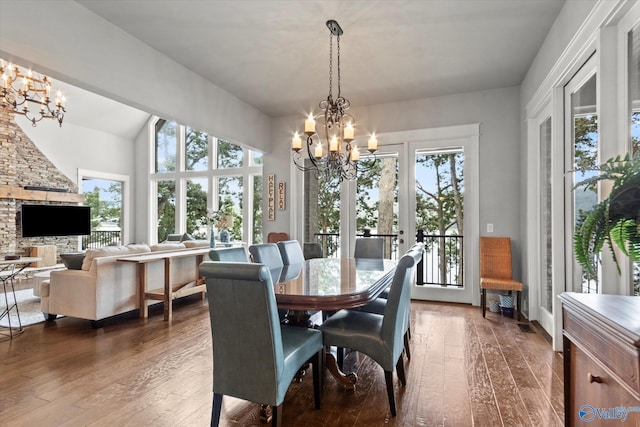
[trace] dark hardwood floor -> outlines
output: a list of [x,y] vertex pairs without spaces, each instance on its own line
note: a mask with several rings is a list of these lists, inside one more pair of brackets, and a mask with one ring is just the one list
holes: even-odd
[[[173,322],[163,322],[161,310],[152,310],[149,320],[138,319],[135,314],[107,321],[103,328],[94,330],[86,320],[65,318],[26,327],[24,333],[10,340],[0,336],[0,424],[4,426],[203,426],[209,425],[212,396],[212,352],[207,303],[194,297],[176,303]],[[538,426],[563,425],[563,405],[562,360],[542,334],[532,324],[533,333],[522,332],[516,320],[490,313],[483,319],[479,308],[466,305],[412,302],[412,359],[406,363],[407,385],[403,389],[396,381],[397,417],[390,417],[382,369],[364,355],[350,354],[345,363],[356,368],[359,379],[356,390],[346,391],[327,373],[321,411],[314,410],[310,373],[301,384],[291,384],[283,406],[283,425],[288,426]],[[260,425],[258,405],[225,396],[221,425]]]

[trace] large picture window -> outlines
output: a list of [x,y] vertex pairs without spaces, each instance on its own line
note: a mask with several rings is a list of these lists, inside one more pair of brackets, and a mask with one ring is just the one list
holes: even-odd
[[[153,157],[150,180],[154,184],[155,196],[149,201],[155,205],[151,211],[156,213],[155,229],[153,233],[157,242],[166,241],[168,234],[187,233],[196,239],[208,239],[211,232],[220,232],[211,230],[204,220],[209,210],[225,210],[227,220],[214,225],[228,230],[231,240],[253,243],[262,242],[262,223],[261,200],[262,188],[262,154],[241,145],[214,137],[198,130],[159,118],[154,122]],[[243,191],[247,183],[253,191]]]

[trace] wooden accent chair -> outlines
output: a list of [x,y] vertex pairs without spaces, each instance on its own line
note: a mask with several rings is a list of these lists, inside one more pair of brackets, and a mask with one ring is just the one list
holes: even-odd
[[281,426],[281,414],[280,407],[291,382],[298,371],[306,363],[313,363],[313,383],[315,407],[320,410],[324,361],[324,350],[322,333],[318,330],[280,324],[271,276],[266,266],[257,264],[232,262],[228,263],[208,261],[200,264],[200,273],[206,280],[213,348],[213,357],[215,368],[213,372],[213,398],[211,426],[219,426],[223,395],[230,396],[272,406],[273,411],[272,426]]
[[288,233],[284,232],[269,232],[267,236],[267,243],[276,243],[281,241],[285,241],[289,240],[289,236]]
[[518,319],[520,319],[522,283],[512,279],[512,271],[511,239],[507,237],[480,237],[480,277],[481,299],[482,313],[484,318],[486,311],[486,290],[511,291],[517,291],[517,300],[516,307],[518,311]]

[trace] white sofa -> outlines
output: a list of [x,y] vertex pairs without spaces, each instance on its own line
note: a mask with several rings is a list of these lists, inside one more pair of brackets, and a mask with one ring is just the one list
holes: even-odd
[[[97,326],[97,321],[140,308],[137,277],[137,264],[117,261],[118,258],[160,251],[170,253],[174,251],[183,251],[190,248],[209,245],[207,241],[192,241],[192,242],[161,244],[149,246],[145,244],[107,247],[86,252],[80,271],[71,269],[52,271],[49,280],[40,283],[41,310],[50,321],[57,315],[61,315],[91,320],[93,325]],[[172,264],[172,277],[182,281],[199,279],[195,256],[177,258]],[[148,265],[148,283],[155,287],[162,287],[164,282],[164,265],[161,261]],[[147,304],[157,303],[152,301]]]

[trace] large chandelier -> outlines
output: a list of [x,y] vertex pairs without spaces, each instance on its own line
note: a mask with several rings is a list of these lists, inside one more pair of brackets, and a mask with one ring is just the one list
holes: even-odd
[[55,119],[61,127],[65,112],[65,98],[59,90],[53,104],[51,96],[51,79],[20,67],[0,59],[0,74],[2,88],[1,107],[16,114],[24,115],[35,127],[37,122],[43,119]]
[[[293,161],[297,168],[302,171],[314,171],[318,177],[322,175],[328,180],[336,179],[340,182],[345,179],[352,180],[356,178],[358,170],[364,170],[358,164],[360,153],[358,147],[354,141],[355,131],[355,120],[347,111],[350,107],[350,101],[341,95],[340,52],[340,36],[344,33],[336,20],[330,20],[325,23],[330,31],[329,82],[329,93],[326,100],[322,100],[319,104],[321,112],[319,116],[322,136],[317,133],[315,116],[311,112],[304,123],[304,133],[306,137],[306,157],[302,152],[302,138],[296,131],[292,139]],[[335,35],[337,42],[337,98],[333,99],[333,39]],[[369,138],[367,148],[371,156],[378,149],[378,143],[374,133]],[[313,135],[317,135],[317,142],[313,140]],[[309,162],[304,162],[307,157]]]

